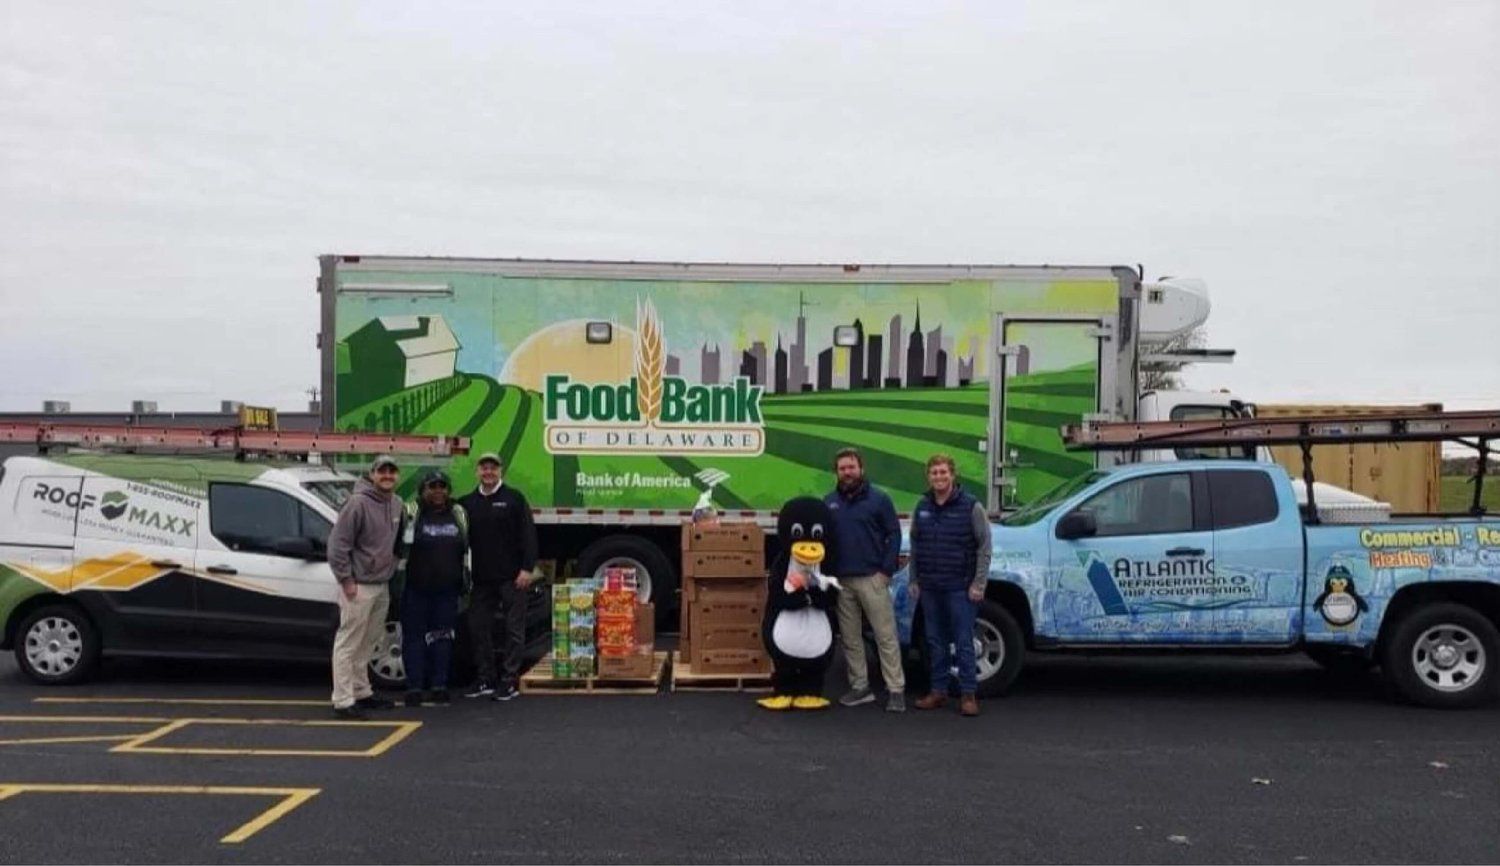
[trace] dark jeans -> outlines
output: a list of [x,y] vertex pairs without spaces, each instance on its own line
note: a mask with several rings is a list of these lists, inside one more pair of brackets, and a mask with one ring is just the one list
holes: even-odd
[[470,599],[469,622],[478,679],[497,684],[494,642],[494,623],[497,610],[504,611],[504,633],[501,644],[503,653],[503,683],[517,685],[525,642],[525,623],[527,604],[527,591],[516,587],[513,580],[476,582]]
[[402,649],[408,691],[447,688],[458,612],[458,590],[423,591],[407,585],[401,603]]
[[920,593],[919,603],[923,613],[926,643],[931,665],[931,688],[933,692],[946,693],[951,679],[950,668],[954,665],[950,645],[956,650],[959,687],[962,694],[975,694],[977,687],[977,666],[974,642],[974,630],[978,605],[967,597],[967,589],[947,590],[931,590],[923,588]]

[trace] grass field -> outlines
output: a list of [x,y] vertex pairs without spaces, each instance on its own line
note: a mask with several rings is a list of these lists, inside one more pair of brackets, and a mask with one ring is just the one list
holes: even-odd
[[[1441,479],[1440,498],[1440,508],[1444,513],[1467,510],[1472,502],[1473,487],[1469,476],[1445,476]],[[1482,500],[1489,514],[1500,514],[1500,475],[1486,475]]]
[[[982,450],[990,425],[988,384],[960,388],[823,392],[763,397],[765,453],[758,457],[616,455],[554,456],[545,450],[545,419],[540,395],[474,373],[460,375],[436,400],[428,385],[398,392],[341,414],[340,428],[359,428],[372,417],[414,419],[402,428],[411,433],[471,436],[471,454],[444,463],[459,491],[472,484],[475,456],[492,450],[506,461],[506,478],[536,503],[560,507],[647,508],[688,509],[696,501],[700,487],[627,487],[600,481],[638,474],[650,478],[691,478],[705,468],[726,471],[730,478],[715,489],[715,503],[727,509],[773,509],[792,496],[825,492],[832,484],[831,459],[841,447],[860,448],[870,479],[891,493],[899,511],[909,511],[925,489],[925,461],[939,451],[955,458],[961,481],[974,491],[982,492],[988,457]],[[1017,377],[1006,430],[1021,471],[1023,496],[1043,490],[1089,465],[1085,459],[1062,451],[1055,428],[1093,409],[1092,368]],[[400,491],[409,496],[424,466],[409,461]]]

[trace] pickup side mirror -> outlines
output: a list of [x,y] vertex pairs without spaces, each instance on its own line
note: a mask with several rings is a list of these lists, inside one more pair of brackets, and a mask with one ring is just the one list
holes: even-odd
[[274,540],[271,547],[274,554],[291,558],[297,558],[309,561],[318,561],[323,559],[327,556],[317,549],[317,545],[315,541],[309,538],[301,537],[285,537]]
[[1059,520],[1056,527],[1056,537],[1063,540],[1071,540],[1095,536],[1098,530],[1096,518],[1091,512],[1083,511],[1075,511],[1066,515]]

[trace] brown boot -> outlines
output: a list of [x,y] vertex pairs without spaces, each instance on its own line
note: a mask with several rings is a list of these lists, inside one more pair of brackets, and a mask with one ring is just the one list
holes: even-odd
[[967,717],[975,717],[980,714],[979,707],[975,694],[962,694],[960,701],[960,715]]
[[939,692],[933,691],[915,701],[914,705],[917,709],[924,710],[936,709],[945,705],[947,701],[947,696]]

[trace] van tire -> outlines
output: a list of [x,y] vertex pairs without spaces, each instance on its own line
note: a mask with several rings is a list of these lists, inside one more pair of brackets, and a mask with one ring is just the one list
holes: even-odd
[[67,602],[41,606],[27,615],[22,621],[15,634],[15,657],[22,672],[33,681],[43,685],[68,685],[80,683],[92,678],[98,666],[101,644],[97,630],[87,614],[78,606]]
[[656,544],[637,536],[625,534],[615,534],[596,540],[583,549],[577,560],[576,573],[578,577],[591,577],[612,561],[632,566],[645,573],[643,583],[649,583],[649,598],[655,607],[657,630],[664,630],[674,625],[677,606],[678,577],[671,562]]
[[1500,663],[1500,630],[1483,614],[1465,605],[1445,602],[1427,604],[1411,610],[1400,619],[1381,648],[1382,667],[1397,692],[1409,702],[1436,708],[1466,708],[1478,706],[1495,699],[1500,692],[1500,677],[1495,670]]

